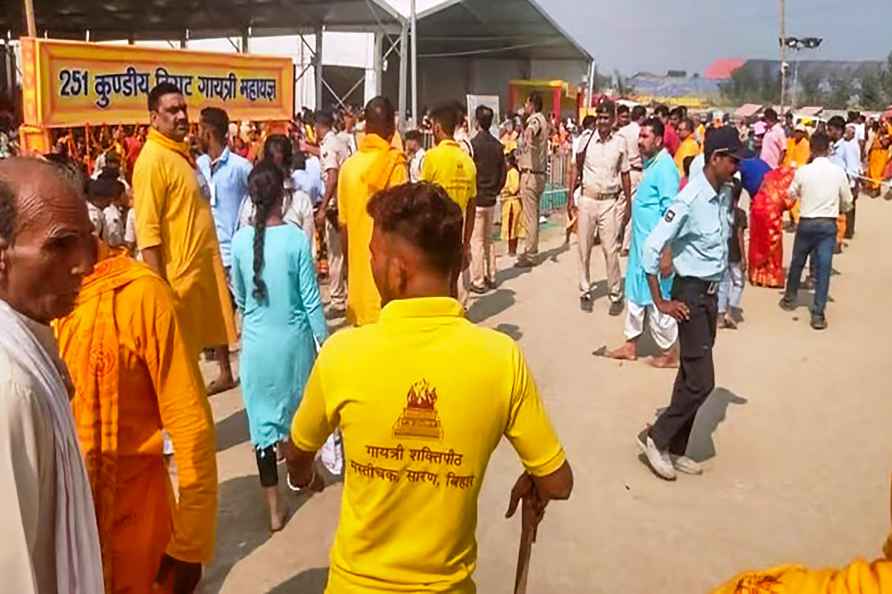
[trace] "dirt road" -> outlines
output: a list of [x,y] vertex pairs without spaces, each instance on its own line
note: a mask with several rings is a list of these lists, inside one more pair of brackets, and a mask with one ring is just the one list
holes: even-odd
[[[889,313],[892,278],[892,203],[863,197],[859,202],[858,233],[844,254],[835,258],[826,332],[810,330],[806,306],[791,314],[778,309],[779,291],[747,286],[743,299],[745,320],[737,331],[720,331],[716,351],[717,388],[697,418],[690,453],[706,462],[706,474],[667,483],[655,478],[639,458],[633,437],[668,399],[675,371],[651,369],[642,362],[622,364],[591,355],[596,348],[622,342],[622,318],[608,318],[605,284],[600,283],[594,313],[582,313],[577,306],[575,252],[562,249],[558,229],[546,237],[547,261],[531,272],[503,271],[498,290],[471,303],[471,318],[513,336],[523,346],[574,469],[577,484],[570,502],[551,505],[533,552],[529,593],[680,594],[701,593],[746,568],[795,561],[819,566],[840,564],[857,556],[876,557],[889,529],[889,478],[892,467],[892,318]],[[221,513],[217,559],[208,573],[203,592],[321,594],[325,585],[329,549],[337,523],[341,489],[338,483],[311,499],[288,496],[295,513],[284,530],[270,538],[239,391],[212,398],[218,433]],[[482,594],[508,594],[512,588],[520,521],[503,520],[508,492],[521,468],[510,446],[504,441],[490,463],[479,505],[477,585]],[[603,257],[594,254],[594,278],[604,279]],[[793,236],[785,237],[788,260]],[[803,292],[801,302],[810,304],[811,297]]]

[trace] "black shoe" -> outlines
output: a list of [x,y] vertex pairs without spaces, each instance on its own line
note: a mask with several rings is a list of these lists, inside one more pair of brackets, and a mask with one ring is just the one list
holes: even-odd
[[469,291],[476,294],[484,294],[488,291],[486,287],[481,287],[473,284],[469,286]]
[[622,300],[618,301],[612,302],[608,311],[608,314],[615,317],[621,315],[624,309],[624,304]]
[[497,284],[495,280],[491,279],[487,279],[485,282],[486,286],[489,290],[493,290],[497,288]]
[[789,299],[785,296],[780,300],[779,305],[783,310],[791,312],[795,310],[797,306],[795,302]]
[[515,264],[515,268],[533,268],[534,264],[533,260],[527,256],[520,256],[517,260]]
[[580,297],[580,307],[582,311],[589,313],[593,312],[593,301],[592,296],[590,292],[584,292]]
[[817,314],[812,314],[810,324],[813,329],[818,330],[823,330],[827,328],[827,322],[825,316]]

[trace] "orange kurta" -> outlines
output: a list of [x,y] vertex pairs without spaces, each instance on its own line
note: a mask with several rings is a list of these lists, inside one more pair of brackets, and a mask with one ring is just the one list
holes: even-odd
[[839,570],[809,570],[799,565],[785,565],[765,570],[742,573],[721,587],[715,590],[712,594],[881,594],[892,590],[892,561],[880,560],[869,563],[863,560],[858,560]]
[[167,278],[175,297],[175,306],[191,357],[196,358],[202,349],[235,343],[236,338],[233,312],[225,285],[225,276],[209,202],[209,190],[193,163],[187,146],[169,138],[151,129],[147,141],[136,162],[133,177],[133,189],[136,224],[137,246],[140,250],[160,246]]
[[[114,256],[101,261],[85,281],[74,313],[56,323],[60,351],[73,376],[77,394],[71,404],[94,495],[106,581],[106,591],[115,594],[149,594],[164,552],[183,561],[206,563],[212,559],[215,539],[217,496],[214,426],[196,359],[189,353],[179,327],[171,288],[147,267],[126,256]],[[169,432],[176,452],[179,502],[175,501],[162,453],[162,426]]]
[[368,134],[361,137],[357,151],[341,167],[337,192],[339,224],[347,230],[348,293],[347,320],[352,324],[359,326],[376,322],[381,311],[381,298],[374,281],[371,268],[369,247],[374,225],[367,211],[368,200],[377,192],[408,181],[408,169],[404,154],[389,142],[376,134]]

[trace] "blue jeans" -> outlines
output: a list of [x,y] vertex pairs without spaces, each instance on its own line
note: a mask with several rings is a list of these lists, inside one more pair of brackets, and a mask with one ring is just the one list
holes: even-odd
[[795,238],[785,294],[785,299],[795,302],[800,283],[802,273],[806,260],[810,256],[814,270],[813,274],[815,283],[814,303],[811,310],[814,315],[823,316],[828,297],[833,254],[836,243],[836,223],[834,219],[800,219]]

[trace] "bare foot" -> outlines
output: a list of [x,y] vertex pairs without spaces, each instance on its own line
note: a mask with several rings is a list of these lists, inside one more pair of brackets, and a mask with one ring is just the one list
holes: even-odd
[[231,375],[227,377],[221,376],[211,382],[207,387],[207,395],[210,396],[233,389],[239,384]]
[[730,315],[727,314],[722,317],[721,322],[721,328],[736,330],[738,326],[736,322]]
[[270,520],[270,530],[274,533],[280,531],[284,526],[286,522],[287,518],[287,505],[285,509],[279,510],[278,513],[271,513]]
[[634,343],[627,342],[624,345],[613,350],[608,351],[604,354],[609,358],[622,360],[637,361],[637,350]]
[[656,368],[679,368],[680,354],[679,346],[677,343],[661,354],[662,355],[651,357],[649,361],[650,365]]
[[679,368],[679,359],[677,353],[672,352],[659,356],[652,357],[649,361],[650,365],[656,368]]

